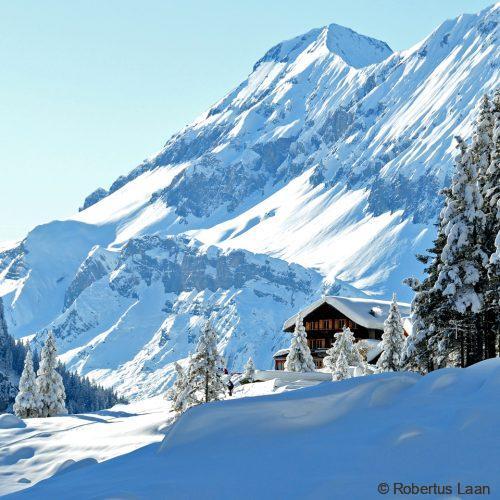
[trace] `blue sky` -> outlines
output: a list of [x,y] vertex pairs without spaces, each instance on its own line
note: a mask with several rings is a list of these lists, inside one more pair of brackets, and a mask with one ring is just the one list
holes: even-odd
[[312,29],[333,22],[385,41],[395,50],[408,48],[428,34],[444,20],[464,12],[477,12],[493,2],[477,0],[283,0],[242,2],[226,1],[112,1],[25,1],[0,3],[2,77],[0,81],[0,241],[23,237],[32,226],[72,214],[88,194],[99,186],[108,187],[113,180],[159,149],[171,135],[203,111],[246,77],[255,61],[274,44]]

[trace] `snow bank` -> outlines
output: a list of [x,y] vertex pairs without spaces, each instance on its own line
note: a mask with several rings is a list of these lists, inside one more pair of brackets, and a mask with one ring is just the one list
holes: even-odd
[[1,414],[0,417],[0,429],[22,428],[26,427],[26,424],[20,419],[16,416],[15,415],[6,413],[7,414]]
[[499,420],[500,359],[493,359],[467,369],[444,369],[424,377],[410,373],[387,373],[334,383],[330,382],[292,392],[219,402],[192,408],[171,427],[162,444],[151,444],[129,454],[50,478],[9,498],[163,498],[172,495],[176,498],[288,498],[343,498],[361,499],[380,498],[377,489],[378,483],[433,484],[482,484],[490,486],[492,495],[500,491],[498,468],[500,453]]

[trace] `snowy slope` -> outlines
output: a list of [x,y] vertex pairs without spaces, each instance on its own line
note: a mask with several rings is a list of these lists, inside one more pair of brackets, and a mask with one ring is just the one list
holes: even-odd
[[[215,247],[203,248],[192,240],[176,237],[164,239],[154,236],[129,241],[115,259],[112,268],[86,279],[87,269],[82,269],[80,281],[89,285],[79,293],[66,298],[66,310],[48,326],[56,336],[63,361],[80,372],[88,374],[101,383],[114,386],[129,398],[163,393],[173,371],[172,362],[187,357],[195,348],[200,329],[210,316],[219,334],[219,347],[224,353],[228,366],[242,366],[251,355],[259,366],[268,367],[272,364],[272,353],[288,341],[281,331],[283,313],[291,314],[297,306],[320,292],[321,277],[318,273],[265,256],[238,250],[223,252]],[[38,347],[46,335],[44,330],[34,342]]]
[[[499,82],[498,24],[500,8],[498,4],[477,14],[468,14],[444,23],[423,41],[406,51],[393,53],[386,44],[333,24],[274,46],[255,65],[248,79],[167,142],[163,149],[105,190],[99,189],[84,202],[84,209],[70,218],[34,228],[23,241],[0,250],[0,294],[5,297],[7,319],[11,333],[17,337],[35,334],[40,344],[48,328],[56,329],[59,347],[69,365],[106,383],[115,383],[130,395],[151,395],[168,378],[173,360],[185,357],[193,345],[201,319],[218,313],[221,342],[231,368],[240,369],[246,355],[253,354],[263,369],[270,366],[272,350],[286,345],[287,340],[280,332],[280,324],[296,310],[325,293],[388,298],[396,290],[401,300],[410,300],[410,290],[400,282],[418,270],[414,254],[427,248],[432,237],[432,221],[440,205],[436,191],[447,183],[452,165],[454,134],[470,135],[477,99]],[[238,257],[255,263],[256,278],[245,273],[241,280]],[[116,287],[124,275],[133,277],[126,287]],[[283,270],[290,263],[297,264],[283,281]],[[166,240],[178,248],[166,257]],[[217,259],[226,260],[219,270]]]
[[[500,362],[495,358],[466,369],[443,369],[423,377],[413,373],[390,373],[322,384],[276,395],[237,399],[204,405],[189,410],[168,430],[162,444],[146,435],[143,443],[154,442],[127,454],[51,477],[8,498],[62,498],[73,499],[104,498],[164,498],[174,494],[175,498],[278,498],[381,498],[376,486],[381,482],[426,485],[449,485],[454,489],[446,498],[457,498],[457,483],[490,486],[492,499],[500,487],[498,464],[500,457],[500,439],[497,431],[500,411],[497,395],[500,387]],[[102,430],[111,426],[110,434],[128,426],[129,440],[134,434],[133,423],[95,423],[90,416],[86,436],[92,444]],[[43,439],[27,438],[24,446],[32,447],[35,457],[42,448]],[[71,449],[79,445],[64,444],[59,461],[72,456]],[[45,425],[66,427],[65,419],[52,419]],[[24,466],[20,463],[8,469],[18,477]],[[34,458],[26,458],[25,474],[32,470]],[[53,455],[39,456],[40,460],[52,463]],[[61,429],[66,443],[72,431]],[[87,457],[96,457],[91,445]],[[10,457],[16,455],[17,445],[13,445]],[[17,428],[6,434],[19,435]],[[153,422],[158,426],[159,418],[155,416]]]

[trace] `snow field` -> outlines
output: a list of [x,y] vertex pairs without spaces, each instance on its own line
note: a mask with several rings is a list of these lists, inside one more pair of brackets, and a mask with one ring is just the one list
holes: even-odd
[[[168,429],[162,443],[158,427],[168,419],[167,411],[137,417],[117,418],[115,423],[86,422],[89,447],[104,433],[121,434],[107,427],[135,432],[136,443],[144,438],[143,447],[128,454],[121,435],[123,449],[109,453],[109,460],[56,475],[8,498],[64,498],[73,499],[104,498],[235,498],[239,499],[301,498],[380,499],[377,486],[381,481],[426,484],[487,484],[493,492],[500,492],[498,469],[500,454],[499,420],[500,359],[492,359],[466,369],[443,369],[423,377],[413,373],[387,373],[335,382],[327,382],[299,390],[249,398],[239,398],[198,406],[189,410]],[[248,395],[259,388],[272,391],[275,383],[271,381],[242,386]],[[54,419],[47,424],[57,428],[64,420]],[[23,474],[16,472],[16,480],[21,479]],[[65,456],[61,445],[59,458]],[[34,442],[25,444],[36,449]]]

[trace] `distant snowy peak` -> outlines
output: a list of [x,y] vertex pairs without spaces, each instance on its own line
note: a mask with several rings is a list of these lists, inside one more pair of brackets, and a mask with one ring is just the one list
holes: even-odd
[[[169,139],[161,151],[113,183],[108,193],[98,190],[86,199],[84,209],[97,203],[146,171],[185,163],[186,167],[166,191],[160,192],[153,199],[161,198],[180,216],[209,216],[223,204],[232,212],[235,205],[270,182],[274,184],[302,173],[309,166],[317,165],[316,180],[328,180],[356,187],[375,186],[369,200],[375,214],[385,210],[405,209],[421,220],[436,212],[436,201],[427,199],[447,182],[452,158],[452,127],[467,137],[476,95],[489,91],[498,83],[498,30],[500,3],[477,14],[468,14],[446,21],[424,40],[408,50],[394,53],[384,42],[358,34],[350,29],[334,24],[317,29],[274,46],[257,62],[248,78],[194,121]],[[384,202],[388,183],[398,182],[397,204]],[[422,207],[415,207],[415,191],[427,192]],[[421,176],[427,176],[426,187],[419,184]],[[232,187],[236,176],[239,189]],[[220,186],[216,193],[209,187]]]
[[361,68],[375,63],[379,63],[393,53],[391,49],[385,42],[359,34],[351,29],[335,24],[331,24],[322,30],[322,35],[325,39],[326,46],[330,52],[339,56],[348,64],[356,68]]
[[264,62],[274,62],[289,63],[294,61],[303,53],[322,55],[334,54],[342,58],[345,63],[355,68],[359,68],[382,61],[393,52],[385,42],[359,34],[348,28],[333,23],[328,26],[312,30],[301,36],[283,42],[270,49],[254,66],[254,71]]

